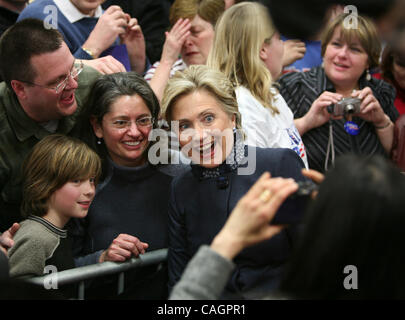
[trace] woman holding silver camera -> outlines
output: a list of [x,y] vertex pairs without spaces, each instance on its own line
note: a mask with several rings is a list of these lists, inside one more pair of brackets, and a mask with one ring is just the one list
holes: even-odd
[[[398,113],[393,104],[395,93],[392,87],[383,81],[375,79],[370,76],[369,70],[377,66],[381,49],[375,26],[369,19],[359,16],[353,17],[348,14],[342,14],[332,21],[326,29],[322,38],[322,46],[323,66],[312,68],[309,72],[287,74],[280,79],[280,92],[294,113],[295,124],[303,139],[307,152],[309,167],[322,172],[327,170],[334,162],[335,156],[350,152],[365,154],[381,154],[388,155],[391,150],[393,142],[394,127],[393,122],[398,118]],[[348,106],[345,98],[354,98]],[[353,106],[354,110],[349,110]]]

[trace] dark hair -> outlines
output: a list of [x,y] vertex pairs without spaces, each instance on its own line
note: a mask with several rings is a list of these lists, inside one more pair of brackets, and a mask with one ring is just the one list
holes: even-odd
[[[152,116],[155,120],[153,124],[153,128],[157,128],[158,124],[158,119],[160,112],[160,107],[159,102],[152,89],[143,77],[134,72],[123,72],[105,75],[98,78],[92,87],[88,101],[86,105],[87,111],[81,116],[79,127],[81,137],[105,160],[108,153],[104,144],[97,144],[97,139],[90,124],[90,119],[95,118],[100,125],[104,115],[110,111],[110,106],[119,98],[123,96],[128,96],[139,95],[143,100],[150,111]],[[153,143],[150,143],[148,147],[145,151],[146,154]]]
[[81,140],[60,134],[54,134],[45,137],[38,142],[33,148],[25,160],[23,166],[23,174],[24,178],[23,187],[23,199],[21,209],[24,216],[33,215],[42,216],[46,214],[48,209],[48,201],[53,193],[60,188],[67,182],[78,179],[87,179],[91,177],[95,178],[96,184],[101,172],[101,162],[99,156]]
[[[403,232],[405,225],[405,198],[403,194],[405,189],[405,178],[395,166],[386,159],[379,156],[369,158],[351,155],[339,157],[334,169],[327,173],[325,180],[321,185],[318,196],[311,206],[304,222],[305,227],[301,240],[295,249],[290,261],[280,288],[281,292],[297,298],[312,299],[362,299],[385,298],[405,298],[405,278],[403,274],[405,259]],[[349,275],[344,273],[344,268],[350,265],[357,267],[358,283],[358,290],[347,290],[344,286],[344,279]]]
[[405,51],[402,49],[398,47],[398,48],[387,45],[383,51],[381,60],[380,67],[382,74],[383,79],[391,83],[396,83],[395,78],[393,72],[394,65],[394,60],[398,62],[398,59],[402,64],[404,60],[405,62]]
[[43,20],[29,18],[22,20],[12,26],[4,33],[0,39],[0,70],[1,76],[11,91],[11,80],[19,80],[32,82],[36,76],[35,69],[31,64],[30,61],[33,56],[56,51],[62,46],[63,41],[63,37],[57,30],[49,28],[45,28]]

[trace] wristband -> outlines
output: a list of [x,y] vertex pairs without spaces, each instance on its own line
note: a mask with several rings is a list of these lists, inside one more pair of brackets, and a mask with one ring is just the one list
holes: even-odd
[[82,50],[85,52],[94,59],[96,59],[96,58],[92,51],[84,47],[82,47]]
[[375,126],[375,128],[379,130],[384,129],[390,126],[391,122],[392,123],[390,119],[385,125],[381,126]]

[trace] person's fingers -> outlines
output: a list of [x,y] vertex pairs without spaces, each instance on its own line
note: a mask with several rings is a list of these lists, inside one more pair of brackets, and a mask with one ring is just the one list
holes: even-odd
[[101,63],[100,65],[99,63],[99,67],[98,70],[103,74],[110,74],[115,73],[113,69],[112,68],[111,69],[109,65],[105,63]]
[[340,94],[326,91],[322,93],[318,98],[319,100],[319,98],[323,99],[327,98],[332,99],[338,101],[342,99],[344,97]]
[[184,20],[185,20],[187,19],[179,18],[175,23],[171,29],[172,30],[177,29],[175,28],[179,28],[177,27],[182,24]]
[[298,47],[297,49],[299,53],[305,54],[306,52],[306,47],[305,46],[303,47]]
[[376,102],[376,100],[373,95],[369,94],[370,95],[366,95],[363,99],[361,105],[361,109],[364,110],[365,108],[366,107],[371,104],[375,102]]
[[130,20],[129,21],[127,25],[128,28],[131,29],[137,25],[138,25],[137,20],[134,18],[133,18]]
[[284,229],[287,227],[283,225],[269,225],[264,231],[264,237],[265,239],[269,239],[273,237],[279,233]]
[[19,223],[15,223],[7,230],[9,231],[11,236],[13,237],[20,227],[20,224]]
[[268,178],[267,180],[263,180],[260,185],[261,189],[259,194],[256,193],[254,196],[253,201],[258,200],[263,202],[267,202],[272,196],[275,193],[280,191],[278,190],[288,184],[294,183],[294,180],[291,178],[287,178],[278,177],[274,178]]
[[145,249],[142,242],[138,239],[136,241],[132,243],[134,247],[132,250],[133,254],[137,257],[139,254],[143,254],[145,253]]
[[[120,10],[116,10],[109,12],[108,13],[108,18],[113,20],[118,19],[124,18],[126,20],[128,19],[129,15],[125,13],[121,8]],[[108,11],[104,12],[107,13],[107,12]]]
[[248,191],[246,195],[249,197],[253,198],[257,198],[263,191],[263,189],[264,189],[262,185],[264,182],[265,181],[270,179],[271,178],[271,174],[268,172],[264,172],[259,178]]
[[120,72],[125,72],[126,70],[124,65],[119,61],[111,56],[109,57],[111,57],[108,61],[109,66],[110,64],[110,69],[117,73]]
[[306,177],[310,179],[316,183],[319,184],[323,181],[325,177],[322,173],[312,169],[302,169],[302,174]]
[[371,102],[362,109],[361,114],[365,115],[366,114],[376,113],[375,114],[373,114],[373,116],[377,114],[378,111],[379,113],[379,108],[377,104],[373,102]]
[[133,26],[131,29],[132,32],[137,32],[142,33],[142,31],[141,26],[137,24],[138,25]]
[[107,56],[93,60],[85,60],[87,65],[88,64],[103,74],[108,74],[121,72],[125,72],[126,70],[123,64],[112,56]]
[[272,195],[269,200],[262,209],[264,212],[268,212],[270,219],[272,219],[276,213],[278,209],[285,200],[290,195],[298,190],[298,184],[292,179],[285,179],[277,184],[279,185],[274,185],[272,191]]
[[104,14],[111,14],[117,11],[121,11],[122,13],[122,8],[120,6],[114,5],[110,5],[112,6],[109,6],[106,10]]
[[170,32],[172,34],[176,34],[180,29],[181,31],[181,29],[183,25],[186,21],[181,18],[180,18],[171,29]]
[[182,35],[178,38],[179,43],[183,44],[186,39],[190,34],[190,31],[188,31]]
[[104,261],[108,261],[123,262],[127,260],[128,259],[124,256],[115,251],[109,250],[108,250],[104,258]]
[[365,87],[364,89],[356,91],[352,93],[352,96],[356,96],[360,99],[363,100],[366,96],[371,94],[372,96],[372,91],[370,87]]
[[116,239],[115,239],[107,250],[106,255],[107,260],[111,260],[114,257],[119,256],[123,258],[123,260],[129,259],[132,255],[132,252],[129,250],[125,249],[122,245],[122,243],[117,243]]
[[[125,250],[129,252],[133,252],[137,247],[136,243],[129,241],[126,240],[122,238],[117,238],[113,240],[113,244],[118,248],[124,249]],[[134,252],[137,253],[137,251]]]
[[187,19],[185,20],[184,20],[182,24],[179,26],[179,30],[181,33],[185,33],[184,32],[189,30],[191,27],[191,22]]
[[262,188],[260,194],[256,195],[256,197],[252,197],[249,201],[249,210],[251,210],[259,212],[267,222],[273,218],[279,207],[286,198],[298,189],[297,183],[291,178],[273,178],[269,181],[265,181],[261,186]]
[[114,30],[120,35],[121,34],[125,34],[127,30],[128,26],[126,20],[124,19],[120,19],[116,21],[116,25]]
[[0,249],[7,257],[8,255],[6,248],[5,248],[1,245],[0,244]]
[[0,244],[0,248],[2,246],[6,250],[10,248],[14,245],[14,240],[10,238],[2,238],[2,240]]
[[136,257],[137,255],[145,253],[145,248],[146,250],[149,246],[148,244],[141,241],[138,238],[131,235],[125,234],[121,234],[115,239],[121,241],[123,247],[131,251]]

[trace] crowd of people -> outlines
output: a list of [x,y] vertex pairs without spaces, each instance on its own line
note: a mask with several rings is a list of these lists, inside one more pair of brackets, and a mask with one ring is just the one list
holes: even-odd
[[[0,174],[0,298],[7,298],[6,288],[24,289],[25,279],[43,275],[50,264],[59,271],[111,261],[120,263],[154,250],[168,248],[167,261],[157,266],[144,267],[127,273],[123,298],[140,299],[336,299],[404,298],[402,239],[405,181],[400,163],[405,157],[404,101],[405,79],[405,31],[396,26],[387,37],[385,18],[350,11],[337,1],[321,7],[316,25],[308,34],[294,34],[273,15],[278,10],[264,1],[186,0],[151,1],[136,6],[130,1],[41,0],[27,1],[0,0],[1,31],[0,46]],[[91,298],[108,299],[113,281],[107,277],[86,284]],[[355,290],[344,282],[346,267],[356,269]],[[404,1],[396,0],[385,4],[391,21]],[[62,298],[74,298],[72,286],[58,292]],[[53,298],[39,293],[38,298]]]

